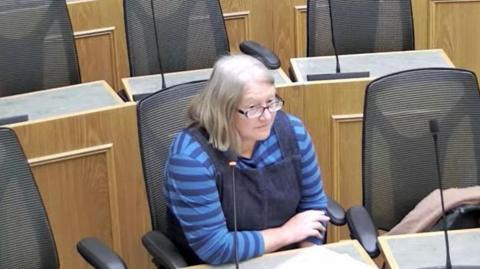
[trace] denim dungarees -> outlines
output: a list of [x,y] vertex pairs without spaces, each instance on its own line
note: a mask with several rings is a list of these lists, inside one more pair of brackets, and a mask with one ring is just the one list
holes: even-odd
[[[235,168],[237,219],[237,227],[238,231],[250,230],[257,231],[281,226],[297,213],[297,208],[301,199],[301,160],[296,137],[287,115],[283,111],[278,111],[273,126],[282,154],[282,160],[266,167],[256,168]],[[232,168],[228,166],[228,158],[225,153],[214,149],[208,142],[208,136],[204,129],[193,126],[186,130],[202,145],[202,149],[207,153],[216,170],[216,182],[220,200],[229,232],[233,230]],[[189,264],[203,263],[189,246],[178,222],[169,211],[169,236],[180,248],[184,256]]]

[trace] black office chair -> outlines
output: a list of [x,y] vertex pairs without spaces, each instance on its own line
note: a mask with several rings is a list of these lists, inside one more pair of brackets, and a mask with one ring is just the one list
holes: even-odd
[[[367,87],[364,106],[363,143],[362,153],[363,207],[357,206],[347,210],[347,221],[353,238],[358,239],[370,256],[375,257],[380,253],[377,243],[377,229],[388,231],[394,226],[427,195],[439,187],[434,144],[429,125],[429,120],[436,120],[439,124],[438,142],[439,160],[443,184],[443,188],[478,186],[480,182],[480,101],[479,90],[475,74],[465,70],[445,68],[431,68],[405,71],[389,75],[372,81]],[[456,209],[449,213],[449,219],[450,229],[465,228],[464,224],[469,223],[477,227],[480,214],[480,206],[467,206],[462,210]],[[468,218],[478,218],[472,222]]]
[[[0,268],[30,268],[49,269],[60,268],[54,240],[46,213],[36,184],[24,153],[13,130],[6,128],[0,128]],[[83,248],[95,261],[95,268],[121,269],[123,264],[120,258],[111,252],[102,243],[94,238],[84,239]]]
[[[219,0],[197,0],[193,1],[173,0],[124,0],[125,19],[131,76],[137,76],[207,68],[211,68],[219,56],[229,54],[229,44]],[[245,53],[257,57],[270,69],[277,69],[280,65],[280,61],[272,52],[254,42],[249,41],[241,44],[240,49]]]
[[336,48],[339,55],[346,54],[365,53],[391,51],[414,50],[414,41],[412,11],[410,0],[390,0],[386,1],[380,0],[308,0],[307,5],[307,56],[326,56],[335,54],[332,42],[332,31],[334,35]]
[[51,0],[39,0],[35,1],[3,1],[0,7],[0,97],[68,85],[80,83],[80,76],[71,23],[65,1]]
[[[167,226],[166,219],[167,203],[162,190],[166,179],[165,172],[165,164],[169,155],[169,150],[174,136],[187,126],[187,109],[193,97],[199,93],[206,85],[206,81],[198,81],[174,86],[157,92],[139,101],[137,106],[138,124],[142,162],[150,208],[153,229],[142,238],[143,243],[153,258],[154,263],[158,266],[166,268],[174,268],[185,267],[187,263],[177,248],[167,236]],[[329,201],[329,213],[332,223],[339,225],[346,223],[345,214],[343,208],[333,201]]]
[[188,266],[186,262],[179,251],[166,235],[167,233],[167,203],[163,193],[164,183],[166,179],[165,172],[165,164],[169,155],[169,150],[174,137],[179,132],[186,127],[187,121],[187,109],[192,98],[198,94],[206,85],[206,81],[199,81],[177,85],[157,92],[139,101],[137,106],[138,124],[140,145],[143,169],[150,209],[153,230],[145,235],[142,240],[146,248],[153,257],[153,261],[157,266],[167,268],[176,268]]

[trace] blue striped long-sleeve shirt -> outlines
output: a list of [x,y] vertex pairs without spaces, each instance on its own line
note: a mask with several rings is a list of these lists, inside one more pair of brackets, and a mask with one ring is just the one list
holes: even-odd
[[[170,150],[170,155],[167,165],[167,180],[165,184],[165,190],[168,203],[171,210],[178,219],[190,246],[203,261],[212,264],[220,264],[234,261],[233,232],[228,231],[225,218],[222,210],[216,185],[215,168],[201,145],[186,132],[181,132],[174,140]],[[301,121],[292,115],[288,116],[294,131],[301,155],[302,189],[302,197],[298,208],[298,212],[310,209],[326,209],[327,201],[323,188],[320,171],[311,139]],[[236,166],[240,169],[247,167],[252,168],[266,167],[281,160],[282,156],[274,129],[273,128],[270,135],[267,139],[258,142],[251,159],[239,159]],[[264,242],[260,231],[238,231],[238,247],[239,259],[243,260],[262,255],[264,251]]]

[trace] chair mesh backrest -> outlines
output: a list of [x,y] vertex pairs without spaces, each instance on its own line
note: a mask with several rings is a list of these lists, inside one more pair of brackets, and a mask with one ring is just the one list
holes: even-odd
[[67,8],[66,1],[56,0],[33,0],[29,1],[3,0],[0,4],[0,96],[4,96],[80,83],[80,76],[72,29]]
[[166,177],[165,172],[165,165],[168,157],[171,144],[175,135],[188,125],[187,110],[192,98],[198,94],[206,85],[206,81],[198,81],[189,83],[177,85],[157,92],[143,99],[138,103],[137,108],[139,135],[143,168],[150,208],[153,229],[166,233],[166,200],[163,191]]
[[171,72],[207,68],[211,68],[218,56],[228,54],[228,41],[221,8],[218,0],[197,0],[193,1],[167,0],[124,0],[124,6],[131,76],[154,74],[164,72]]
[[438,145],[440,167],[444,188],[473,186],[480,184],[480,100],[476,76],[472,72],[456,69],[432,68],[406,71],[379,78],[368,85],[365,98],[363,136],[362,162],[364,201],[364,205],[371,214],[378,228],[388,230],[396,224],[423,198],[439,186],[437,176],[434,144],[429,125],[429,120],[437,120],[439,124]]
[[47,218],[40,195],[25,156],[14,132],[10,129],[4,128],[0,128],[0,268],[58,268],[57,254]]
[[370,53],[375,52],[410,50],[414,49],[413,25],[411,4],[409,0],[308,0],[307,9],[307,56],[317,56],[334,55],[334,50],[332,44],[332,33],[329,7],[331,6],[333,26],[333,30],[338,54]]

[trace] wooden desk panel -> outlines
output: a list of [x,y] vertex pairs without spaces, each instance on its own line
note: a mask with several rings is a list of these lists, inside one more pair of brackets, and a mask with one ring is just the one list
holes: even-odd
[[[363,105],[364,94],[366,86],[370,80],[366,79],[346,80],[312,82],[303,84],[297,83],[288,87],[278,87],[278,94],[287,101],[285,110],[301,118],[310,134],[316,151],[321,170],[325,190],[328,195],[346,208],[362,203],[361,170],[361,136]],[[340,227],[329,225],[329,242],[335,242],[339,240],[349,238],[349,232],[346,226]],[[292,104],[289,108],[288,104]]]
[[[108,85],[102,82],[103,91],[110,93],[114,104],[103,106],[92,101],[88,109],[69,113],[61,112],[54,116],[50,115],[31,121],[9,125],[17,134],[30,164],[46,208],[57,247],[61,268],[89,268],[77,252],[75,246],[77,241],[86,236],[94,236],[104,241],[123,257],[130,268],[153,268],[148,255],[141,244],[140,237],[151,228],[140,160],[136,118],[135,103],[120,103],[113,91]],[[79,101],[73,94],[69,101],[67,93],[64,105]],[[54,91],[69,91],[69,86]],[[51,101],[51,109],[55,110],[56,103]],[[31,108],[25,107],[24,112],[28,113]],[[40,91],[32,94],[44,94]],[[49,104],[44,104],[47,109]]]

